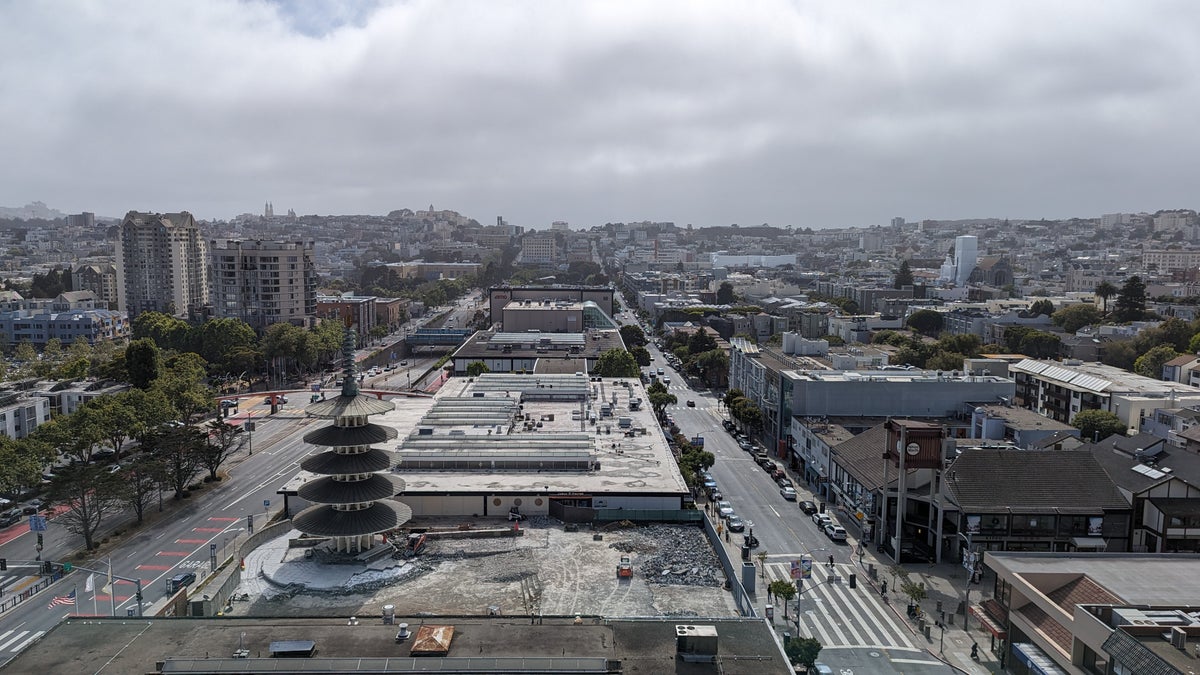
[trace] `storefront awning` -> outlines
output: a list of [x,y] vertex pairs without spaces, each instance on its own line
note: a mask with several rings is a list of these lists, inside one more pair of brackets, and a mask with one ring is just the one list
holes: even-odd
[[1068,675],[1068,672],[1060,667],[1036,645],[1029,643],[1013,643],[1012,647],[1016,657],[1034,673],[1038,675]]
[[974,616],[979,619],[984,628],[997,638],[1002,639],[1007,639],[1007,630],[993,619],[989,615],[982,605],[974,604],[970,608],[970,613]]
[[1100,537],[1072,537],[1072,545],[1078,550],[1104,550],[1108,547],[1106,541]]

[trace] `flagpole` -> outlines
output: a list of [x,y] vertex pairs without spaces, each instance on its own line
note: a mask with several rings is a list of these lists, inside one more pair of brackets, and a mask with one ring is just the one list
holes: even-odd
[[98,608],[97,589],[95,583],[94,576],[94,572],[89,575],[89,584],[91,588],[93,596],[93,615],[98,615]]
[[79,600],[77,590],[77,582],[73,587],[72,593],[74,597],[75,601],[73,604],[73,614],[78,617],[79,613]]

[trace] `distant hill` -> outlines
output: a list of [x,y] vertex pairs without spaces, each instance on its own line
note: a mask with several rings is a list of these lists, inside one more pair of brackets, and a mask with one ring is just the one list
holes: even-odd
[[42,202],[36,201],[19,208],[0,206],[0,218],[31,220],[37,219],[50,220],[65,218],[66,214],[54,209],[50,209]]

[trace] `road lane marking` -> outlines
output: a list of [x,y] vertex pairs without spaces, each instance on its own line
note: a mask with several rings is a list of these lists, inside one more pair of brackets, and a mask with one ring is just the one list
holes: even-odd
[[135,568],[139,570],[156,571],[164,571],[172,569],[172,566],[168,565],[157,565],[143,564],[138,566]]
[[8,648],[12,644],[16,642],[31,632],[26,630],[27,631],[22,631],[16,635],[6,640],[0,644],[0,651]]
[[155,556],[174,557],[185,557],[190,556],[192,552],[161,551],[160,551],[155,553]]
[[208,543],[209,539],[177,539],[174,543],[181,544],[203,544]]

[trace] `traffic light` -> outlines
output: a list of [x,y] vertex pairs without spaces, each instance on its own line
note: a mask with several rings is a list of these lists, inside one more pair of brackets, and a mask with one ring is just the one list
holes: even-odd
[[7,559],[5,558],[0,558],[0,571],[4,571],[7,570]]
[[53,569],[52,562],[48,561],[44,561],[42,564],[42,572],[45,574],[53,574]]

